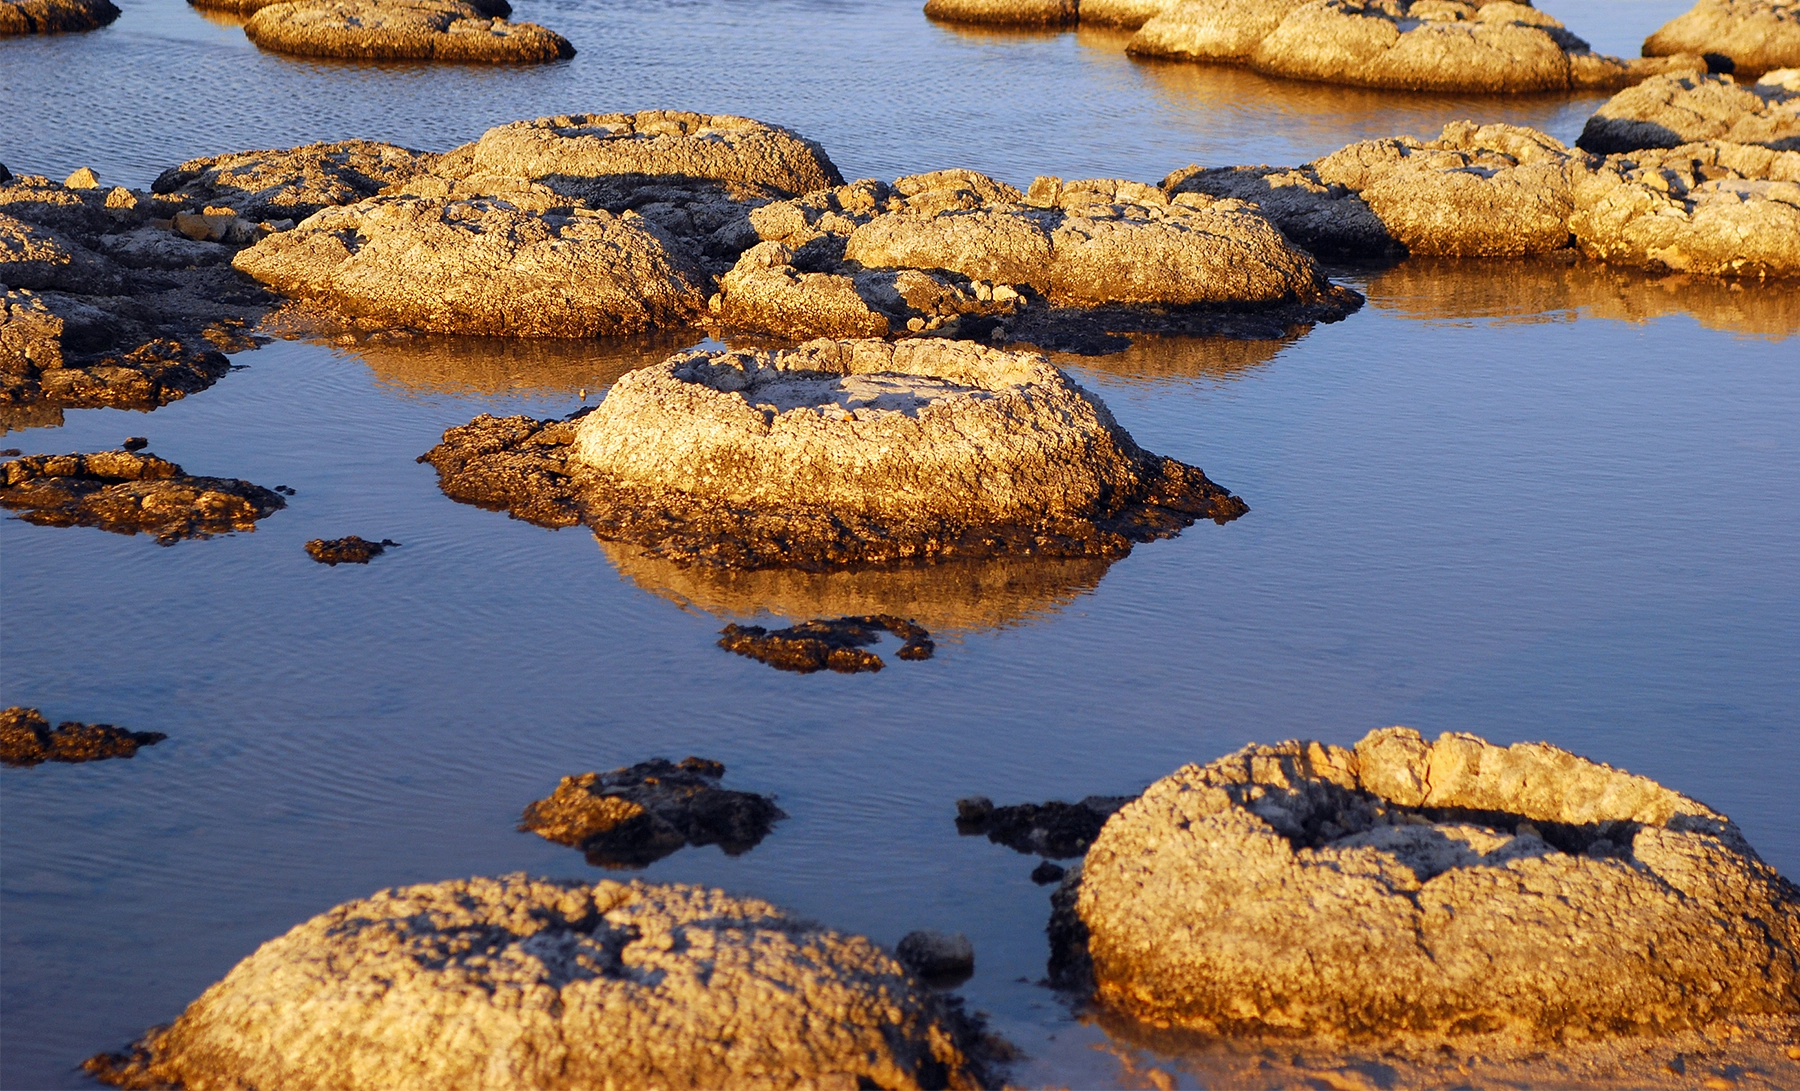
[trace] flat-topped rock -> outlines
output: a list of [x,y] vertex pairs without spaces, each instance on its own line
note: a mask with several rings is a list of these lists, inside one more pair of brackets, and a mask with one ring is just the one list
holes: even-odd
[[284,294],[314,301],[370,324],[409,327],[428,332],[543,337],[581,337],[636,332],[687,321],[705,308],[707,276],[664,230],[632,212],[617,216],[551,196],[520,194],[510,198],[427,198],[400,194],[324,210],[292,230],[272,235],[236,256],[234,266]]
[[728,855],[739,855],[756,846],[785,815],[769,796],[721,788],[724,764],[691,756],[678,763],[659,758],[603,773],[564,777],[552,795],[526,806],[519,828],[585,851],[589,863],[608,868],[643,867],[688,845],[717,844]]
[[[286,0],[187,0],[192,6],[207,10],[223,12],[247,17],[264,8]],[[480,14],[487,17],[509,17],[513,10],[507,0],[468,0],[469,4]]]
[[1699,56],[1627,61],[1595,54],[1549,14],[1513,0],[1468,3],[1461,0],[1375,0],[1365,3],[1336,0],[1177,0],[1141,26],[1127,48],[1132,54],[1245,65],[1268,75],[1368,87],[1455,92],[1511,93],[1629,85],[1652,74],[1674,70],[1705,71]]
[[1740,78],[1751,78],[1770,70],[1800,67],[1800,3],[1795,0],[1698,0],[1694,7],[1658,29],[1642,44],[1645,57],[1698,53],[1723,62]]
[[441,157],[376,141],[353,140],[316,143],[293,148],[249,151],[192,159],[161,173],[152,185],[153,192],[195,206],[226,206],[251,221],[291,219],[298,221],[326,207],[350,204],[376,195],[387,186],[399,185],[430,172]]
[[1142,1019],[1217,1032],[1352,1037],[1403,1033],[1458,1037],[1497,1032],[1532,1039],[1662,1033],[1729,1017],[1792,1014],[1800,981],[1800,903],[1795,888],[1759,859],[1730,819],[1665,787],[1543,743],[1498,747],[1469,734],[1443,734],[1432,744],[1406,728],[1368,734],[1353,750],[1306,742],[1254,745],[1204,766],[1190,765],[1159,781],[1109,820],[1078,871],[1065,881],[1052,931],[1063,969],[1079,979],[1085,966],[1104,1004]]
[[241,480],[187,475],[180,466],[152,455],[126,451],[107,451],[87,454],[25,456],[0,462],[0,506],[20,513],[21,519],[44,526],[91,526],[121,534],[149,533],[165,545],[181,539],[253,530],[255,522],[286,506],[280,494]]
[[1078,0],[927,0],[923,10],[928,18],[946,21],[984,25],[1042,27],[1070,26],[1078,21]]
[[119,17],[120,9],[109,0],[0,0],[0,37],[89,31],[109,24]]
[[1083,24],[1115,27],[1123,29],[1135,30],[1170,6],[1172,0],[1085,0],[1080,4],[1079,17]]
[[39,710],[15,706],[0,711],[0,764],[12,766],[33,766],[44,762],[73,763],[133,757],[139,748],[165,740],[167,735],[156,732],[134,732],[107,724],[86,724],[68,720],[52,729]]
[[267,5],[256,11],[245,25],[245,35],[260,48],[295,55],[360,60],[417,60],[458,63],[522,64],[551,62],[574,56],[574,47],[560,35],[533,23],[514,23],[485,15],[475,5],[458,0],[300,0]]
[[1577,143],[1585,151],[1607,154],[1717,140],[1743,144],[1759,144],[1777,150],[1800,151],[1800,70],[1781,70],[1749,86],[1737,84],[1730,75],[1661,75],[1617,94],[1589,118]]
[[805,1087],[976,1088],[988,1083],[985,1043],[976,1022],[917,982],[893,957],[863,937],[834,932],[757,900],[692,886],[549,881],[514,875],[395,888],[329,910],[260,947],[196,1000],[170,1027],[153,1031],[127,1053],[97,1056],[86,1067],[106,1082],[125,1087],[480,1087],[497,1089]]

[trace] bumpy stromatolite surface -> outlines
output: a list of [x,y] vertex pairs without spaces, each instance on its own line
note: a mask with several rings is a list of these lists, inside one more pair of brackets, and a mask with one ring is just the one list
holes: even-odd
[[1662,71],[1705,71],[1698,55],[1629,61],[1595,54],[1555,18],[1524,3],[1501,0],[1473,3],[1456,0],[1378,0],[1366,3],[1335,0],[1177,0],[1143,25],[1127,47],[1134,54],[1246,65],[1268,75],[1361,86],[1432,91],[1523,92],[1626,85]]
[[829,670],[840,673],[876,672],[884,668],[885,662],[867,647],[877,643],[885,631],[904,641],[895,655],[904,660],[931,659],[935,648],[927,630],[913,622],[891,615],[867,615],[801,622],[789,627],[770,630],[762,626],[729,624],[722,632],[718,645],[732,652],[767,663],[777,669],[801,673]]
[[[187,0],[195,7],[232,13],[241,16],[248,16],[275,3],[286,2],[286,0]],[[507,0],[468,0],[481,15],[489,17],[505,17],[511,15],[512,9]]]
[[0,37],[34,34],[68,33],[92,30],[108,24],[118,18],[120,11],[110,0],[0,0]]
[[833,932],[760,901],[689,886],[547,881],[516,875],[395,888],[335,908],[266,943],[193,1003],[172,1026],[152,1032],[128,1053],[96,1057],[86,1066],[106,1081],[125,1087],[257,1087],[366,1089],[476,1087],[500,1089],[803,1087],[974,1088],[987,1082],[980,1031],[953,1004],[928,993],[890,956],[866,938]]
[[429,172],[441,157],[376,141],[352,140],[305,145],[288,149],[257,150],[191,159],[161,173],[152,185],[152,190],[167,199],[230,208],[251,221],[291,219],[298,221],[326,207],[351,204],[376,195],[386,186],[398,185]]
[[1505,1032],[1530,1038],[1660,1032],[1727,1017],[1792,1014],[1800,994],[1800,893],[1760,860],[1728,818],[1657,784],[1541,743],[1499,748],[1471,735],[1445,734],[1432,744],[1404,727],[1372,732],[1352,751],[1303,741],[1250,747],[1205,766],[1188,766],[1156,783],[1111,819],[1059,896],[1052,932],[1065,971],[1091,960],[1091,975],[1104,1002],[1153,1021],[1231,1032],[1335,1035]]
[[565,38],[539,25],[489,17],[473,4],[457,0],[302,0],[266,5],[255,12],[245,26],[246,36],[261,48],[289,54],[361,60],[422,60],[444,62],[508,64],[544,63],[572,57],[575,50]]
[[1800,151],[1800,69],[1773,73],[1751,86],[1738,85],[1730,76],[1660,76],[1616,94],[1587,121],[1577,145],[1588,151],[1607,154],[1717,140],[1743,144],[1758,144],[1777,150]]
[[69,763],[132,757],[140,747],[163,741],[168,736],[157,732],[134,732],[106,724],[85,724],[73,721],[62,722],[53,730],[39,711],[16,706],[0,711],[0,763],[8,765],[36,765],[47,761]]
[[537,833],[550,840],[582,849],[592,864],[611,868],[642,867],[687,845],[717,844],[729,855],[739,855],[758,844],[784,814],[769,797],[721,788],[724,764],[690,756],[677,764],[660,758],[607,772],[565,777],[550,797],[529,804],[522,815],[520,829]]
[[255,522],[286,506],[281,495],[241,480],[186,475],[180,466],[152,455],[123,451],[23,457],[0,462],[0,506],[19,512],[22,519],[46,526],[91,526],[121,534],[149,533],[165,544],[180,540],[254,529]]
[[1726,63],[1739,77],[1751,77],[1774,69],[1800,67],[1800,3],[1795,0],[1698,0],[1694,7],[1657,30],[1642,45],[1645,56],[1659,56],[1683,53],[1706,55]]

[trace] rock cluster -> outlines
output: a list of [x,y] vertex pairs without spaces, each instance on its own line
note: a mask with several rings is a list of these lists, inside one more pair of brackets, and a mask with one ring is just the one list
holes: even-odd
[[30,766],[48,761],[71,763],[133,757],[140,747],[163,741],[168,736],[157,732],[135,732],[104,724],[85,724],[73,721],[63,722],[53,730],[39,711],[15,706],[0,711],[0,763],[13,766]]
[[1057,800],[1035,805],[1030,803],[996,807],[985,795],[957,800],[956,824],[959,834],[966,836],[985,835],[991,841],[1025,854],[1056,858],[1078,857],[1085,854],[1110,817],[1134,797],[1090,796],[1072,804]]
[[1552,16],[1516,0],[1355,0],[1175,0],[1143,25],[1127,47],[1132,54],[1245,65],[1268,75],[1359,86],[1444,92],[1514,93],[1626,85],[1665,71],[1705,71],[1705,62],[1695,55],[1628,61],[1596,54]]
[[1800,151],[1800,69],[1774,71],[1752,86],[1738,85],[1731,76],[1704,75],[1658,76],[1614,96],[1587,121],[1577,143],[1580,148],[1603,155],[1710,141],[1761,145],[1775,150]]
[[1368,734],[1352,751],[1305,741],[1250,747],[1202,767],[1190,765],[1156,783],[1112,818],[1059,892],[1052,932],[1060,969],[1077,979],[1085,969],[1106,1005],[1161,1024],[1259,1034],[1364,1036],[1411,1032],[1450,1036],[1503,1032],[1531,1039],[1664,1032],[1727,1017],[1791,1014],[1800,995],[1800,893],[1758,858],[1729,819],[1656,783],[1539,743],[1499,747],[1467,734],[1445,734],[1433,743],[1402,727]]
[[912,622],[892,615],[866,615],[804,622],[771,631],[762,626],[726,625],[718,644],[725,649],[787,671],[807,674],[827,669],[840,673],[875,672],[884,668],[884,661],[866,647],[878,643],[885,631],[904,641],[895,655],[904,660],[931,659],[935,646],[926,629]]
[[622,377],[599,407],[573,421],[479,418],[425,455],[452,498],[501,508],[548,526],[584,522],[602,539],[629,543],[653,554],[728,568],[798,567],[827,568],[1000,555],[1121,557],[1133,543],[1173,535],[1200,517],[1229,522],[1248,508],[1193,467],[1141,451],[1099,402],[1041,356],[943,340],[817,342],[781,352],[690,352]]
[[1679,54],[1702,54],[1739,76],[1750,77],[1775,69],[1800,67],[1800,3],[1795,0],[1699,0],[1692,9],[1656,30],[1644,43],[1643,52],[1646,57]]
[[354,535],[330,540],[318,539],[309,540],[304,546],[305,550],[315,561],[334,567],[341,563],[366,564],[389,548],[401,544],[392,540],[370,541]]
[[591,864],[611,868],[642,867],[687,845],[718,844],[727,855],[738,855],[754,847],[769,833],[775,821],[786,817],[770,797],[720,788],[724,764],[690,756],[676,764],[660,758],[607,772],[565,777],[551,796],[525,807],[519,829],[583,850]]
[[988,1046],[974,1020],[918,984],[899,963],[866,938],[833,932],[755,900],[689,886],[547,881],[517,875],[391,889],[335,908],[266,943],[195,1001],[171,1026],[151,1032],[129,1052],[92,1058],[88,1070],[123,1087],[480,1087],[497,1089],[799,1087],[974,1088],[987,1082]]
[[260,48],[287,54],[360,60],[416,60],[444,62],[504,64],[544,63],[569,58],[576,51],[566,39],[540,25],[490,17],[466,0],[297,0],[266,5],[256,10],[244,27],[246,36]]
[[19,512],[24,520],[44,526],[91,526],[121,534],[149,533],[163,543],[254,529],[255,522],[286,506],[279,493],[240,480],[186,475],[180,466],[157,457],[123,450],[87,454],[25,456],[0,462],[0,506]]
[[109,24],[120,16],[120,9],[109,0],[0,0],[0,37],[89,31]]

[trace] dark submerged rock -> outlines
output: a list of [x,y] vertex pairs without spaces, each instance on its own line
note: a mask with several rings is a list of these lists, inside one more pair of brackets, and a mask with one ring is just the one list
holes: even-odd
[[868,615],[827,620],[810,621],[771,631],[761,626],[726,625],[718,644],[725,649],[787,671],[810,673],[826,669],[841,673],[872,672],[881,670],[884,664],[880,657],[864,649],[880,641],[883,630],[893,634],[904,642],[895,655],[906,660],[931,659],[935,646],[926,630],[913,622],[890,615]]
[[769,833],[775,821],[787,817],[770,797],[719,787],[725,768],[721,763],[690,756],[676,764],[660,758],[607,772],[565,777],[551,796],[526,806],[519,829],[583,850],[591,864],[613,869],[642,867],[687,845],[717,844],[729,855],[738,855],[754,847]]
[[63,722],[52,730],[38,710],[15,706],[0,712],[0,763],[13,766],[29,766],[48,761],[70,763],[133,757],[140,747],[154,744],[168,738],[164,733],[130,731],[106,724],[85,724],[73,721]]
[[353,535],[331,540],[316,539],[308,541],[303,548],[315,561],[332,566],[342,563],[366,564],[375,557],[383,553],[387,547],[397,547],[400,543],[387,539],[376,542]]
[[951,987],[967,979],[973,974],[975,963],[974,947],[968,937],[961,933],[950,934],[927,930],[910,932],[900,940],[895,949],[895,957],[922,980],[939,987]]
[[24,520],[46,526],[91,526],[121,534],[149,533],[165,545],[181,539],[253,530],[255,522],[286,506],[283,498],[275,492],[241,480],[187,475],[180,466],[154,456],[122,451],[87,454],[25,456],[0,463],[0,506],[17,511]]
[[[1089,796],[1074,804],[1058,801],[1035,804],[1030,803],[997,807],[986,797],[976,796],[957,801],[956,823],[959,834],[966,836],[986,835],[989,840],[1024,854],[1058,858],[1078,857],[1084,855],[1110,817],[1134,797]],[[1041,866],[1032,876],[1037,880]]]

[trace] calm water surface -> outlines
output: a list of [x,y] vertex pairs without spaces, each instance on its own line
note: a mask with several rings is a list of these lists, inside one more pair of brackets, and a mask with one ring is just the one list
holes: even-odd
[[[168,1019],[257,944],[333,904],[393,884],[514,871],[596,877],[578,853],[513,830],[520,810],[567,774],[691,752],[726,762],[728,786],[777,793],[791,818],[746,856],[684,849],[643,874],[751,892],[889,943],[919,926],[969,932],[979,968],[962,993],[1029,1054],[1018,1081],[1104,1087],[1133,1078],[1109,1041],[1041,989],[1047,893],[1026,878],[1035,860],[954,832],[953,800],[977,792],[1005,802],[1133,791],[1182,763],[1293,735],[1346,743],[1385,723],[1547,741],[1658,779],[1732,814],[1771,863],[1800,875],[1800,826],[1790,788],[1800,770],[1800,306],[1789,292],[1576,268],[1413,262],[1385,272],[1341,270],[1371,301],[1357,316],[1286,342],[1152,341],[1070,366],[1146,447],[1200,465],[1252,505],[1244,519],[1141,547],[1120,563],[990,564],[899,575],[709,579],[603,547],[580,529],[550,532],[446,500],[415,456],[476,412],[566,414],[624,372],[700,337],[568,346],[451,339],[365,349],[282,341],[234,359],[248,368],[151,415],[87,410],[4,438],[29,453],[102,449],[134,433],[191,471],[293,486],[299,494],[254,533],[180,545],[0,520],[0,685],[5,703],[170,734],[131,761],[0,770],[0,1082],[9,1087],[84,1086],[74,1064]],[[518,16],[561,29],[583,52],[566,66],[518,72],[355,67],[281,61],[171,0],[143,0],[112,28],[84,37],[0,44],[0,161],[58,175],[84,164],[133,185],[188,155],[360,134],[444,149],[497,122],[564,110],[675,106],[764,116],[821,139],[848,176],[968,164],[1019,182],[1039,172],[1153,179],[1184,163],[1297,162],[1365,135],[1429,131],[1455,117],[1525,120],[1572,139],[1595,99],[1463,100],[1363,94],[1124,59],[1117,36],[968,34],[925,24],[912,5],[518,3]],[[712,646],[723,621],[876,609],[917,615],[941,636],[937,658],[855,677],[783,675]],[[1601,48],[1622,53],[1685,4],[1623,2],[1550,8]],[[366,568],[316,566],[300,543],[350,533],[405,543]]]

